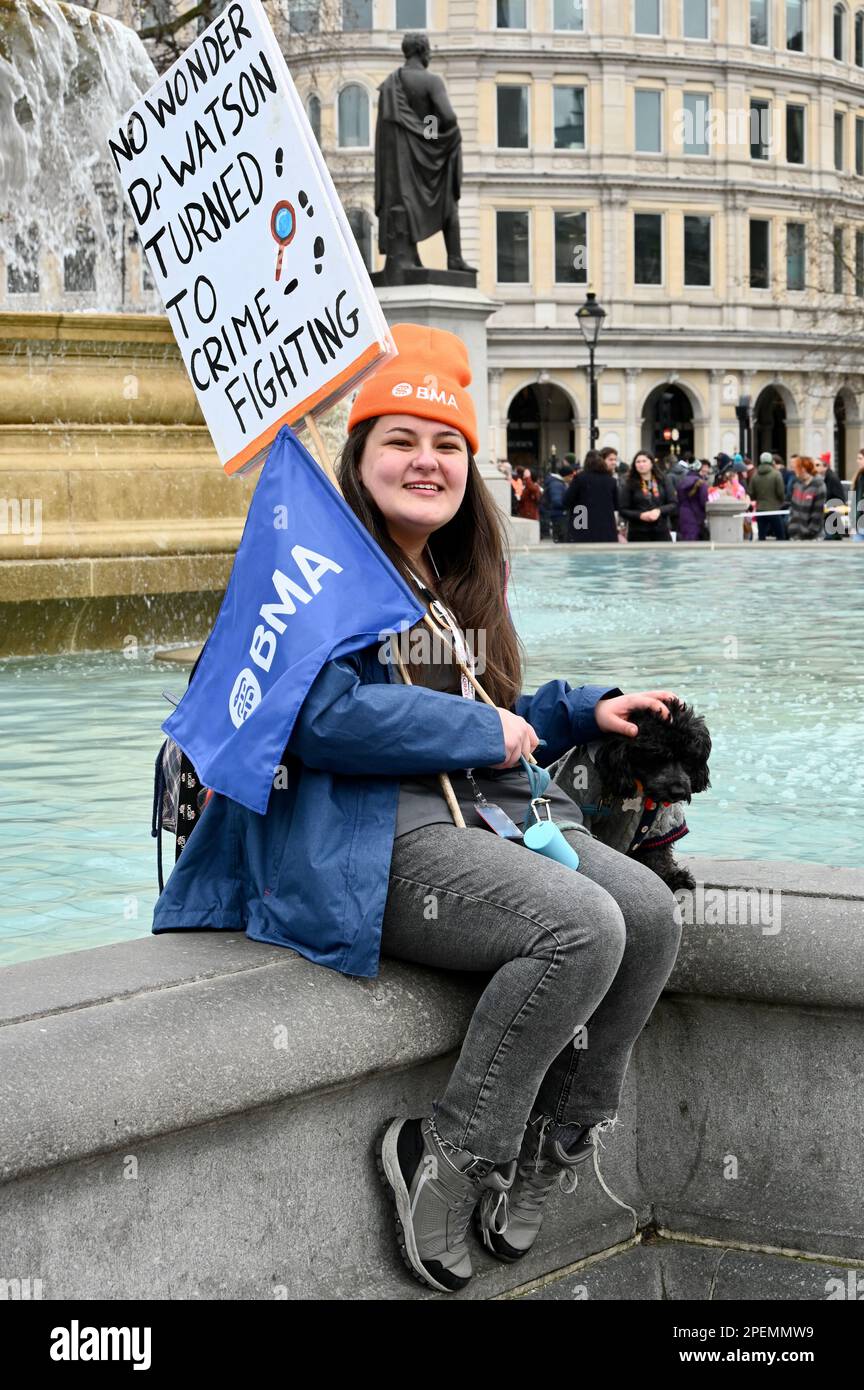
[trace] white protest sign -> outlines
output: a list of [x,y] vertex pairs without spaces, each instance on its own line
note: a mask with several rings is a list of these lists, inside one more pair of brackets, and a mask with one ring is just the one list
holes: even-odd
[[343,209],[260,0],[233,0],[123,119],[107,142],[150,266],[225,472],[242,472],[261,462],[280,427],[287,423],[301,430],[304,415],[324,412],[396,350]]

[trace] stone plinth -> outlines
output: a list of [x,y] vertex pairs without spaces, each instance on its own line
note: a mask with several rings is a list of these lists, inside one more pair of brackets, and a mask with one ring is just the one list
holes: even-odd
[[[443,284],[429,283],[388,285],[379,277],[375,280],[376,293],[389,323],[412,322],[452,332],[466,344],[472,369],[472,383],[468,389],[475,403],[480,443],[477,458],[478,469],[504,518],[512,544],[527,545],[539,544],[539,523],[519,521],[514,523],[510,516],[511,489],[508,481],[497,469],[494,431],[489,422],[487,320],[501,305],[476,290],[448,283]],[[435,376],[435,364],[430,362],[429,374]]]
[[748,509],[746,500],[727,497],[708,502],[706,510],[711,542],[726,544],[743,542],[743,521]]

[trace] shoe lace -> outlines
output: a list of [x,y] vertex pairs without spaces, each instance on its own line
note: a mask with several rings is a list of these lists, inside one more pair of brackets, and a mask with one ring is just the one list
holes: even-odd
[[471,1220],[472,1215],[480,1196],[479,1192],[475,1190],[455,1198],[453,1202],[448,1202],[448,1209],[454,1215],[453,1230],[453,1238],[456,1243],[460,1243],[465,1239]]
[[[563,1194],[573,1193],[578,1184],[578,1176],[574,1168],[565,1167],[542,1157],[543,1142],[550,1126],[556,1123],[552,1117],[544,1116],[538,1125],[536,1121],[530,1123],[537,1135],[536,1145],[532,1144],[530,1152],[520,1154],[514,1191],[518,1187],[516,1200],[511,1202],[511,1192],[485,1194],[481,1204],[484,1226],[500,1234],[505,1232],[511,1216],[511,1208],[536,1213],[547,1197],[556,1179]],[[636,1230],[638,1218],[635,1210],[615,1195],[608,1186],[599,1168],[599,1148],[606,1149],[600,1136],[616,1127],[618,1115],[598,1122],[587,1131],[592,1144],[594,1171],[603,1190],[611,1199],[631,1213]]]
[[543,1116],[537,1135],[537,1144],[534,1152],[533,1167],[535,1174],[543,1174],[547,1180],[542,1183],[533,1181],[530,1186],[537,1189],[539,1200],[544,1200],[557,1175],[560,1190],[566,1194],[572,1193],[578,1185],[578,1176],[575,1169],[556,1164],[541,1157],[543,1145],[548,1130],[555,1122],[552,1116]]
[[488,1191],[483,1196],[481,1200],[481,1208],[484,1225],[498,1234],[503,1234],[508,1228],[510,1217],[509,1192],[505,1191],[498,1192]]
[[540,1210],[556,1180],[563,1194],[573,1193],[578,1183],[578,1176],[574,1169],[561,1166],[541,1157],[542,1145],[548,1127],[554,1123],[553,1117],[544,1117],[537,1132],[537,1142],[531,1146],[531,1152],[523,1152],[517,1165],[517,1174],[514,1189],[518,1183],[517,1201],[511,1202],[511,1192],[485,1193],[481,1205],[484,1226],[498,1234],[505,1233],[514,1209],[534,1213]]
[[[443,1164],[438,1167],[435,1178],[438,1189],[444,1193],[448,1210],[455,1218],[452,1227],[452,1238],[455,1243],[461,1243],[465,1239],[474,1209],[479,1199],[478,1185],[467,1191],[463,1189],[455,1190],[447,1180],[446,1170]],[[424,1186],[433,1174],[425,1166],[417,1186],[411,1206],[411,1213],[413,1217]]]

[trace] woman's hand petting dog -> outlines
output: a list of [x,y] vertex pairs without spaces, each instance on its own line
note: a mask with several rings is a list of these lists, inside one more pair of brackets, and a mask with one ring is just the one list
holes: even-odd
[[627,716],[637,709],[649,709],[665,718],[669,719],[669,709],[662,701],[679,699],[676,695],[667,691],[649,691],[602,699],[597,703],[594,713],[597,724],[602,732],[634,737],[639,733],[638,726],[628,721]]

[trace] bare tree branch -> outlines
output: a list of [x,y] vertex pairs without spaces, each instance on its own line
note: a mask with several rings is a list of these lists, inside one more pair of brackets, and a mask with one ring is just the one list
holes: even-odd
[[202,0],[202,2],[191,9],[169,20],[137,30],[138,37],[143,40],[150,39],[163,39],[174,34],[191,22],[203,15],[209,18],[213,10],[215,0]]

